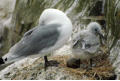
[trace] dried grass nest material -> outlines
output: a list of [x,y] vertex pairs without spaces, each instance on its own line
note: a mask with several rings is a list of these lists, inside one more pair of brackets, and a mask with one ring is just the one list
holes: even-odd
[[97,60],[96,58],[93,58],[94,61],[92,61],[96,63],[96,66],[92,68],[92,70],[83,69],[83,68],[74,69],[67,67],[66,68],[66,63],[67,59],[71,58],[68,56],[57,56],[53,58],[58,61],[59,63],[60,61],[60,63],[59,67],[63,67],[65,70],[65,72],[69,73],[69,74],[78,78],[79,79],[84,76],[88,77],[89,80],[105,80],[112,79],[113,76],[113,79],[115,74],[114,73],[114,69],[111,64],[110,65],[108,58],[107,60],[108,55],[104,54],[105,55],[97,56]]

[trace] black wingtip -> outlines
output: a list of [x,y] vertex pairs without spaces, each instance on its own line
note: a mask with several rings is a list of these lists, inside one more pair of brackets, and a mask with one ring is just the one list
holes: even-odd
[[0,59],[0,65],[5,63],[4,62],[4,61],[1,57]]

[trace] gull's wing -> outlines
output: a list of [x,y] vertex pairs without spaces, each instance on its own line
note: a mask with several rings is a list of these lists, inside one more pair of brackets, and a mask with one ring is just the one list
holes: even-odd
[[35,27],[31,29],[24,34],[24,37],[31,35],[32,32],[38,28],[39,27]]
[[84,40],[85,34],[84,35],[85,31],[80,31],[82,32],[79,32],[75,35],[74,36],[72,40],[72,48],[75,48],[73,49],[78,48],[82,48],[85,42]]
[[10,53],[11,51],[13,55],[14,53],[14,56],[20,58],[18,57],[23,57],[31,55],[36,54],[44,49],[48,48],[54,45],[57,41],[59,37],[60,33],[58,30],[58,28],[62,25],[56,24],[52,24],[50,25],[45,26],[41,27],[38,27],[31,30],[30,30],[26,33],[25,34],[21,40],[14,46],[13,47],[12,49],[11,47]]
[[100,44],[99,37],[92,35],[90,35],[87,39],[86,37],[87,42],[86,40],[85,46],[85,50],[84,51],[92,54],[98,51],[96,50],[99,50]]
[[93,54],[98,52],[96,51],[98,51],[100,47],[100,43],[98,39],[95,35],[93,35],[89,32],[87,30],[83,30],[85,31],[82,31],[77,34],[73,37],[73,39],[72,43],[73,41],[72,45],[72,49],[73,51],[82,52],[89,54]]
[[96,53],[99,49],[100,45],[99,43],[94,43],[96,44],[86,44],[85,46],[85,50],[84,51],[89,53],[92,54]]

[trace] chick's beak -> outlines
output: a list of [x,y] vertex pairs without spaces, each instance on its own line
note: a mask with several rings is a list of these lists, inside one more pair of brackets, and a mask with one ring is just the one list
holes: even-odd
[[98,35],[101,37],[99,38],[105,39],[105,38],[103,34],[99,32]]
[[102,45],[105,45],[105,41],[107,40],[104,35],[100,32],[98,34],[100,37],[100,41]]

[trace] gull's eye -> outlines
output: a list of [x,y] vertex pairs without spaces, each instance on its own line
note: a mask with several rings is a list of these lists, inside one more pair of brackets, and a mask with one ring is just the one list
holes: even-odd
[[95,27],[95,31],[97,32],[98,31]]

